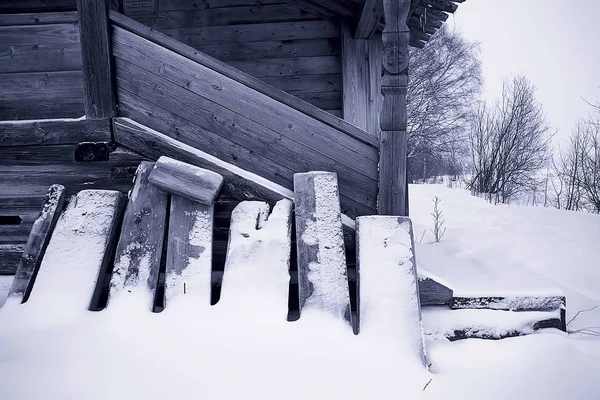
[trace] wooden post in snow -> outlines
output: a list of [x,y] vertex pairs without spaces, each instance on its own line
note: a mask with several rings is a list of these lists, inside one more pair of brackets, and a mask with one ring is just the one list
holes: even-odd
[[384,73],[382,79],[381,90],[384,97],[380,120],[381,131],[380,142],[378,213],[386,215],[408,215],[406,189],[406,145],[407,141],[406,128],[407,122],[406,95],[408,80],[408,46],[410,38],[410,31],[406,23],[411,1],[407,0],[383,0],[386,25],[382,34],[383,50],[383,67]]
[[108,14],[109,4],[108,0],[77,0],[82,58],[82,63],[84,76],[85,100],[85,110],[87,119],[103,119],[115,117],[116,112],[112,77],[111,52],[111,44]]

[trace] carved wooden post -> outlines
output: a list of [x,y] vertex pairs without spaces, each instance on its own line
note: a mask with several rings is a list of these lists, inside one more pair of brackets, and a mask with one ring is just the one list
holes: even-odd
[[407,20],[411,0],[383,0],[386,25],[382,34],[383,50],[383,74],[381,86],[381,91],[384,97],[380,118],[381,133],[380,142],[379,186],[378,207],[379,214],[394,215],[408,215],[406,189],[406,145],[407,141],[406,128],[407,122],[406,95],[408,80],[408,47],[410,36]]

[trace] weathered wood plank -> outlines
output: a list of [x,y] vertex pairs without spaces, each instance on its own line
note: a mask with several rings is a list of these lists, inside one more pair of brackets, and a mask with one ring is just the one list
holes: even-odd
[[155,187],[147,180],[154,164],[149,162],[142,162],[137,171],[133,189],[130,196],[123,221],[120,238],[117,247],[112,277],[110,285],[109,298],[111,302],[119,295],[135,292],[143,298],[149,308],[153,310],[155,292],[158,282],[160,265],[167,218],[168,194]]
[[257,22],[282,22],[304,20],[314,20],[316,18],[305,11],[285,4],[273,4],[275,5],[233,7],[213,9],[166,11],[159,12],[157,16],[148,17],[144,16],[135,18],[146,25],[158,30],[178,28],[188,28],[198,26],[223,26],[239,24],[247,24]]
[[76,6],[76,0],[11,0],[0,3],[0,13],[34,12],[43,12],[61,10],[75,10]]
[[223,279],[223,287],[220,303],[234,304],[240,315],[251,315],[254,320],[270,321],[278,318],[283,319],[287,314],[287,304],[291,247],[292,205],[290,200],[285,199],[277,202],[270,214],[270,205],[264,202],[246,201],[239,203],[232,212],[226,261]]
[[272,4],[280,4],[282,0],[164,0],[159,2],[159,11],[190,10],[197,10],[229,7],[250,6],[262,6]]
[[201,26],[190,28],[163,29],[162,32],[191,46],[218,44],[230,44],[234,43],[243,44],[251,42],[261,42],[277,40],[298,40],[319,39],[338,38],[339,30],[337,26],[327,21],[292,21],[294,22],[259,23],[242,25],[216,26]]
[[[78,16],[76,11],[68,11],[66,12],[47,12],[37,13],[33,12],[23,13],[0,14],[0,22],[0,26],[23,25],[38,25],[64,23],[74,23],[78,22]],[[76,0],[70,0],[73,5],[73,9],[75,9]],[[6,10],[0,5],[0,13],[4,12]],[[8,3],[16,3],[16,1],[12,0]]]
[[82,142],[106,142],[111,140],[110,127],[110,120],[47,120],[45,121],[11,122],[0,122],[0,146],[5,147],[12,146],[61,145],[76,144]]
[[320,74],[316,75],[286,76],[265,77],[262,79],[266,82],[280,89],[292,94],[306,92],[337,92],[342,91],[341,78],[340,74]]
[[0,45],[0,74],[6,73],[25,72],[48,72],[81,70],[81,58],[80,45],[76,43],[70,43],[68,44],[34,45],[14,46],[8,46]]
[[187,58],[203,65],[239,82],[301,112],[323,123],[340,130],[350,136],[366,143],[375,148],[378,148],[378,141],[360,129],[345,121],[300,100],[292,95],[286,93],[274,88],[258,79],[244,73],[237,69],[204,54],[182,43],[119,14],[111,11],[110,18],[114,24],[177,53]]
[[[170,122],[170,132],[175,127],[175,138],[198,148],[205,148],[218,157],[228,161],[232,157],[236,160],[234,164],[246,165],[246,169],[291,188],[291,175],[288,171],[299,172],[315,169],[337,172],[340,177],[342,195],[357,203],[375,208],[376,183],[367,171],[373,171],[376,167],[373,161],[361,159],[355,153],[345,149],[338,149],[336,144],[329,141],[319,146],[322,136],[307,135],[305,138],[284,130],[277,131],[259,123],[261,118],[248,119],[245,115],[232,111],[133,65],[122,62],[116,58],[119,98],[122,103],[127,95],[122,92],[134,91],[136,96],[141,99],[151,99],[159,105],[221,137],[233,141],[248,150],[238,152],[226,145],[224,141],[205,131],[193,126],[187,132],[185,126],[191,124],[178,120],[177,126]],[[144,101],[145,105],[134,115],[128,111],[119,111],[124,115],[131,117],[154,128],[160,123],[156,108]],[[150,109],[155,115],[140,118],[140,113]],[[249,161],[242,158],[247,151],[251,152]],[[281,120],[280,124],[289,124],[289,120]],[[213,142],[208,146],[203,143],[207,140]],[[227,107],[231,107],[231,103],[223,102]],[[261,165],[266,158],[268,163]]]
[[4,46],[17,45],[21,46],[28,45],[45,45],[66,44],[70,43],[75,44],[80,42],[79,31],[79,27],[77,23],[62,23],[60,24],[51,24],[23,26],[0,26],[0,43]]
[[367,86],[369,74],[367,60],[368,60],[365,40],[360,39],[356,40],[353,36],[351,27],[349,23],[342,23],[342,64],[343,86],[343,115],[345,120],[363,129],[366,129],[367,114],[373,111],[367,108],[367,100],[368,90]]
[[[377,158],[375,149],[319,122],[256,91],[238,82],[175,53],[162,48],[116,27],[114,52],[117,57],[152,72],[166,80],[187,89],[220,105],[249,118],[253,121],[311,147],[314,151],[331,152],[332,158],[337,159],[345,155],[349,156],[347,166],[351,167],[359,163],[373,161]],[[356,166],[357,171],[371,171],[372,165]],[[319,131],[319,137],[313,137],[314,131]],[[272,118],[262,118],[267,112]],[[326,149],[330,143],[335,149]]]
[[212,205],[220,191],[223,184],[223,177],[215,172],[182,162],[172,158],[162,156],[157,160],[153,169],[148,177],[149,182],[165,191],[175,194],[206,205]]
[[178,297],[193,296],[198,303],[202,303],[207,307],[210,303],[210,297],[213,242],[213,224],[214,204],[206,205],[174,194],[171,198],[166,261],[165,294],[165,306]]
[[355,31],[354,37],[357,39],[369,39],[375,32],[383,14],[383,5],[382,0],[365,0]]
[[83,309],[94,308],[95,293],[102,277],[102,273],[110,261],[112,239],[117,225],[120,223],[120,215],[124,198],[123,194],[115,191],[83,190],[73,197],[60,217],[57,223],[47,248],[28,301],[33,302],[40,306],[60,309],[61,313]]
[[13,73],[0,75],[0,92],[3,100],[17,100],[33,102],[40,100],[45,100],[49,99],[61,101],[65,98],[81,98],[84,96],[83,85],[83,75],[81,71],[57,71],[51,72]]
[[0,120],[28,120],[43,119],[66,118],[77,118],[84,115],[84,102],[83,97],[55,99],[34,99],[33,97],[29,99],[19,100],[6,100],[0,99]]
[[295,93],[294,95],[300,99],[304,101],[308,102],[324,110],[332,110],[330,109],[341,110],[342,108],[342,91],[338,92],[311,92]]
[[257,78],[273,77],[317,75],[324,74],[339,74],[341,70],[339,57],[333,56],[312,56],[308,57],[272,58],[254,60],[232,60],[227,63]]
[[42,209],[32,228],[26,244],[8,296],[18,302],[26,302],[29,296],[35,280],[39,268],[56,223],[64,205],[65,195],[66,189],[60,185],[52,185],[47,192]]
[[109,4],[107,0],[77,0],[77,8],[80,22],[79,26],[81,41],[82,60],[85,92],[85,107],[87,119],[101,119],[113,117],[116,112],[114,91],[112,86],[111,43],[109,35],[109,25],[108,14]]
[[299,288],[300,310],[310,308],[324,311],[338,317],[351,320],[349,304],[349,291],[346,270],[346,262],[336,174],[327,172],[311,172],[294,174],[294,194]]
[[560,309],[566,307],[566,300],[564,296],[503,296],[469,297],[453,297],[449,307],[456,309],[488,309],[497,310],[520,311],[548,311]]
[[392,335],[398,338],[398,345],[406,346],[404,354],[426,365],[424,337],[423,338],[416,268],[412,224],[409,218],[390,216],[365,216],[356,218],[357,268],[360,279],[360,302],[361,334],[370,336],[385,335]]
[[450,305],[453,295],[453,290],[429,277],[423,277],[419,276],[418,282],[420,302],[421,306],[438,305]]
[[25,245],[23,244],[0,244],[0,275],[14,275],[18,267]]

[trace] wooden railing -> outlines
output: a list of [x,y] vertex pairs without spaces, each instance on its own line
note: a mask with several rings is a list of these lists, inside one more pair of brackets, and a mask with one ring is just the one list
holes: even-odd
[[219,158],[291,189],[293,173],[314,170],[324,170],[338,173],[343,212],[352,217],[376,213],[378,165],[379,159],[377,138],[339,118],[334,116],[169,37],[115,12],[110,12],[112,44],[118,115],[127,117]]

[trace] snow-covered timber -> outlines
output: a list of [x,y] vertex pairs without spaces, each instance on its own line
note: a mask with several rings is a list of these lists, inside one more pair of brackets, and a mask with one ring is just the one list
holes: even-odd
[[300,305],[300,311],[310,308],[322,310],[341,318],[345,317],[351,321],[349,298],[349,292],[341,217],[340,211],[337,178],[335,173],[327,172],[294,173],[294,191],[298,276],[298,285]]
[[41,212],[39,216],[34,223],[25,247],[9,293],[9,297],[23,302],[27,301],[52,233],[54,229],[59,216],[64,206],[65,194],[66,191],[63,185],[52,185],[49,189],[44,199]]
[[291,244],[292,210],[293,205],[290,200],[284,199],[277,202],[270,213],[269,203],[254,201],[245,201],[238,204],[232,213],[227,252],[220,303],[228,304],[239,299],[243,299],[243,304],[235,303],[240,313],[251,315],[257,312],[261,313],[261,317],[284,319],[287,313]]
[[209,305],[210,301],[211,276],[213,241],[214,204],[205,204],[191,200],[185,197],[174,194],[171,196],[166,256],[165,285],[165,307],[168,307],[168,303],[177,297],[186,296],[192,296],[196,299],[198,304]]
[[453,297],[453,290],[439,282],[435,278],[428,276],[423,276],[419,273],[418,281],[420,301],[421,306],[438,305],[447,305],[451,304]]
[[405,217],[389,216],[365,216],[356,218],[357,262],[360,290],[360,299],[359,303],[361,334],[365,335],[390,334],[397,336],[399,341],[407,348],[408,353],[426,365],[425,346],[423,337],[416,268],[412,225],[411,220]]
[[151,183],[168,192],[182,196],[194,201],[207,205],[212,205],[220,191],[223,183],[223,177],[215,172],[173,159],[173,158],[162,156],[157,160],[155,165],[148,178]]
[[498,310],[521,311],[544,311],[557,310],[566,306],[566,300],[564,296],[484,296],[480,297],[453,297],[450,306],[454,309],[489,309]]
[[28,301],[65,310],[96,309],[103,286],[103,279],[111,261],[122,214],[125,196],[121,192],[100,190],[83,190],[71,199],[58,220],[43,258]]
[[117,247],[109,295],[110,300],[119,293],[142,291],[148,298],[148,307],[152,309],[159,276],[159,270],[167,219],[168,194],[148,182],[148,177],[155,164],[150,162],[142,162],[138,168],[135,179],[134,186],[129,198]]

